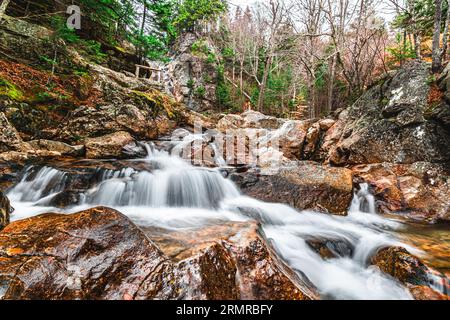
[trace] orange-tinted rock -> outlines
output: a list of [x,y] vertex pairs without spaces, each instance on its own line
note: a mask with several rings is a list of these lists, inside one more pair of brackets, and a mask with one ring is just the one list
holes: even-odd
[[[233,223],[178,232],[148,228],[143,232],[126,217],[113,209],[99,207],[74,214],[66,215],[49,213],[10,224],[0,234],[0,299],[117,299],[121,300],[144,299],[293,299],[315,299],[319,296],[307,279],[302,279],[280,261],[261,235],[257,223]],[[163,249],[167,256],[147,237],[152,237]]]
[[417,286],[409,285],[407,286],[414,299],[417,300],[449,300],[450,298],[448,295],[444,295],[426,286]]
[[119,158],[124,157],[123,150],[125,146],[134,142],[133,137],[127,132],[122,131],[95,138],[90,138],[85,141],[86,153],[86,158],[91,159],[98,159]]
[[12,210],[10,203],[7,197],[0,191],[0,230],[4,228],[5,226],[9,224],[10,218],[10,214]]
[[450,182],[448,170],[444,165],[422,162],[409,165],[389,164],[379,164],[363,165],[357,166],[352,169],[359,182],[366,182],[370,184],[375,195],[380,202],[380,209],[385,212],[391,213],[399,212],[410,218],[418,220],[424,220],[429,222],[450,221]]
[[377,266],[381,271],[394,277],[407,286],[413,296],[417,300],[445,300],[449,298],[431,288],[432,283],[429,276],[432,271],[420,259],[409,253],[406,249],[399,247],[388,247],[378,251],[376,255],[371,258],[371,263]]
[[246,299],[269,300],[292,299],[301,300],[318,299],[318,295],[313,285],[305,278],[301,278],[286,266],[280,260],[261,234],[259,225],[255,222],[235,223],[231,222],[218,225],[175,232],[166,230],[151,228],[144,228],[147,235],[174,261],[179,261],[177,269],[182,276],[182,297],[189,299],[196,296],[207,299]]
[[403,283],[409,283],[415,285],[424,285],[428,284],[428,269],[421,260],[409,253],[406,249],[399,247],[389,247],[379,250],[377,253],[371,260],[372,264],[378,266],[380,270],[396,278]]
[[124,299],[128,297],[148,299],[157,298],[170,298],[173,293],[171,265],[168,260],[150,240],[127,218],[117,211],[106,208],[96,208],[71,215],[47,214],[13,223],[7,226],[0,234],[0,284],[3,299]]

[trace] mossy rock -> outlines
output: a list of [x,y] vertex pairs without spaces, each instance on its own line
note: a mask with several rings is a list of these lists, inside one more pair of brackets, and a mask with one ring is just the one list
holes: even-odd
[[0,78],[0,97],[6,97],[16,101],[22,101],[24,97],[24,93],[13,84],[10,82],[4,79]]
[[174,120],[178,118],[178,104],[167,96],[158,91],[154,90],[147,92],[138,91],[132,90],[132,97],[136,102],[140,104],[142,103],[149,106],[151,108],[154,118],[155,118],[161,115],[161,111],[165,113],[169,119]]

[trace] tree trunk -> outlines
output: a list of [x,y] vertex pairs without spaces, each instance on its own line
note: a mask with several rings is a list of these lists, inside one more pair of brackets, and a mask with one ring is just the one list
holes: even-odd
[[336,70],[336,58],[334,55],[332,58],[332,62],[330,67],[330,71],[328,89],[328,96],[327,111],[328,113],[332,111],[333,101],[334,85],[334,81]]
[[441,68],[441,59],[440,40],[440,36],[442,17],[442,0],[435,0],[435,10],[434,27],[432,47],[432,69],[433,73],[439,72]]
[[265,93],[268,78],[271,65],[272,65],[272,55],[269,51],[269,56],[264,67],[264,71],[262,80],[261,82],[259,95],[258,100],[258,111],[263,112],[263,108]]
[[417,33],[415,33],[414,36],[414,42],[416,58],[419,59],[423,58],[422,57],[421,46],[422,44],[421,45],[422,38],[421,40],[421,35]]
[[[144,0],[143,3],[144,8],[143,9],[143,15],[141,27],[140,34],[141,38],[143,37],[145,29],[146,20],[147,12],[147,8],[146,1]],[[143,46],[141,46],[140,51],[140,58],[141,64],[144,64],[144,51]]]
[[4,15],[4,14],[6,11],[8,4],[9,6],[10,0],[3,0],[0,6],[0,23],[2,19]]
[[443,36],[443,46],[442,50],[441,57],[440,56],[441,61],[445,61],[447,58],[448,40],[449,36],[449,32],[450,14],[450,0],[447,0],[448,7],[447,12],[444,31]]
[[242,94],[244,90],[243,89],[243,80],[244,64],[244,60],[241,60],[240,63],[240,68],[239,81],[239,85],[241,93]]

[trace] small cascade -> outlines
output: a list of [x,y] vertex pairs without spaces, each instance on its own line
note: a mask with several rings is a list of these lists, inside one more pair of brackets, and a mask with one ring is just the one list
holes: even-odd
[[38,205],[46,205],[52,197],[61,192],[65,189],[67,178],[65,173],[50,167],[44,167],[40,169],[30,165],[26,170],[22,179],[8,194],[8,196],[11,201],[22,202],[32,202]]
[[360,190],[356,192],[353,198],[349,211],[352,212],[363,212],[372,214],[376,214],[377,212],[376,208],[376,204],[374,196],[370,192],[368,183],[364,183],[360,185]]
[[[239,196],[239,192],[232,182],[223,178],[219,170],[192,167],[183,160],[172,156],[165,152],[158,151],[149,143],[146,147],[149,154],[146,160],[152,163],[153,171],[138,171],[130,167],[119,170],[103,169],[98,169],[94,175],[99,182],[83,193],[79,205],[102,205],[114,207],[136,206],[159,207],[212,208],[217,208],[222,200],[226,198]],[[65,191],[67,186],[67,174],[57,169],[49,167],[36,168],[31,166],[26,172],[21,182],[9,191],[8,196],[14,201],[35,203],[33,205],[46,205],[50,203],[51,199],[60,193]]]

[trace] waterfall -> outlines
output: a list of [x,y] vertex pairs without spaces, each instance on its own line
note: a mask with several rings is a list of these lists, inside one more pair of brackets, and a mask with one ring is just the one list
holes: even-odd
[[[232,182],[223,178],[219,170],[192,167],[183,160],[169,156],[166,152],[156,151],[152,146],[146,146],[149,153],[148,159],[156,169],[152,172],[144,171],[138,171],[132,168],[127,168],[120,170],[114,170],[100,169],[100,182],[84,192],[78,205],[101,205],[115,207],[140,206],[157,208],[164,207],[207,208],[212,209],[217,208],[222,200],[226,198],[239,196],[239,192]],[[26,202],[32,202],[36,205],[48,205],[52,198],[65,190],[67,183],[67,174],[51,167],[29,167],[20,183],[10,190],[8,195],[13,201]]]
[[352,212],[363,212],[367,213],[376,214],[376,207],[375,200],[374,196],[370,193],[369,189],[369,185],[366,183],[364,183],[360,185],[360,190],[354,195],[349,211]]
[[[226,221],[238,221],[259,220],[270,243],[278,253],[293,269],[306,275],[317,286],[323,298],[338,299],[411,299],[409,291],[395,280],[368,264],[369,257],[382,246],[401,245],[414,253],[414,248],[403,245],[386,230],[394,230],[401,225],[376,214],[374,198],[370,194],[366,184],[355,194],[348,217],[340,217],[307,211],[299,212],[286,205],[262,202],[242,195],[233,183],[222,176],[219,170],[194,167],[182,159],[157,150],[152,145],[146,145],[149,154],[145,161],[154,169],[139,171],[132,167],[116,170],[98,169],[96,178],[92,186],[83,191],[78,203],[69,208],[59,209],[50,207],[51,198],[63,191],[72,181],[64,171],[49,167],[29,167],[21,181],[7,192],[16,210],[12,217],[13,221],[47,211],[74,212],[98,205],[105,205],[118,209],[139,224],[167,229],[197,228],[204,225]],[[314,244],[322,246],[332,255],[324,258],[314,248]]]

